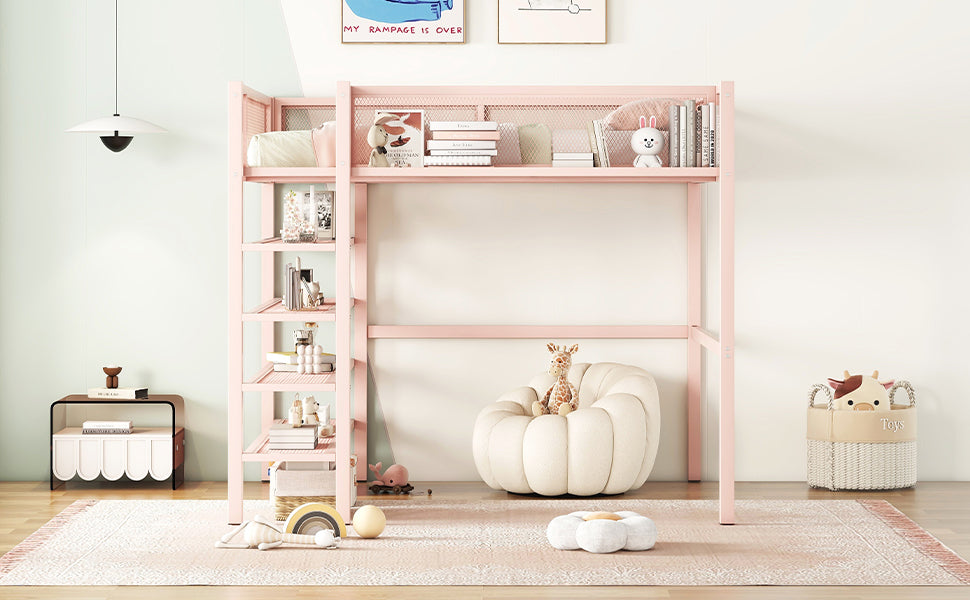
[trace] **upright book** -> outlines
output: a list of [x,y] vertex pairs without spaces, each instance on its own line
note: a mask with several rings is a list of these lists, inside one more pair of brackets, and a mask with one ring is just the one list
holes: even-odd
[[669,158],[668,163],[670,167],[680,167],[680,136],[680,111],[678,105],[674,104],[669,107],[668,127],[669,133],[669,138],[668,142],[669,148]]
[[693,167],[697,166],[695,153],[696,151],[696,133],[697,129],[696,124],[696,100],[685,100],[686,126],[686,155],[687,163],[681,166]]
[[388,163],[411,167],[423,167],[424,131],[424,115],[423,110],[415,109],[413,110],[377,110],[376,113],[394,115],[398,118],[383,125],[389,136],[386,147]]

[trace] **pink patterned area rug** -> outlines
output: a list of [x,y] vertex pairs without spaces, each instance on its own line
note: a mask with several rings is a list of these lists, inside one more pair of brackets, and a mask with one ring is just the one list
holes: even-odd
[[[213,543],[226,532],[226,502],[203,500],[110,500],[77,502],[0,559],[0,585],[924,585],[958,585],[970,583],[970,565],[885,501],[823,500],[766,500],[737,502],[738,525],[718,526],[715,501],[594,499],[547,499],[442,501],[416,498],[404,501],[374,499],[385,511],[389,524],[381,537],[367,540],[349,535],[336,550],[283,548],[268,551],[216,549]],[[658,544],[650,551],[596,555],[581,551],[557,551],[546,544],[545,527],[554,516],[578,510],[634,510],[655,519],[659,532]],[[272,515],[268,501],[248,501],[245,514]]]

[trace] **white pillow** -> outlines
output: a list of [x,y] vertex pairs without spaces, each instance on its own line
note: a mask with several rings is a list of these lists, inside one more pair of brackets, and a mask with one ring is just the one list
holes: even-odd
[[316,167],[317,163],[309,129],[308,130],[285,131],[269,132],[255,135],[251,138],[247,152],[247,165],[253,167]]

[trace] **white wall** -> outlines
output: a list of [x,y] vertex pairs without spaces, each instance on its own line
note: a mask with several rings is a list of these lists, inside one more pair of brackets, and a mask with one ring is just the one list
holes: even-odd
[[[125,364],[124,381],[186,396],[189,420],[188,477],[217,480],[225,476],[226,134],[225,81],[238,78],[270,95],[329,94],[339,78],[363,84],[452,83],[620,84],[737,82],[737,467],[740,480],[804,479],[804,401],[809,385],[849,369],[912,379],[920,394],[920,473],[922,480],[970,478],[970,444],[961,433],[970,419],[961,385],[967,354],[957,343],[970,333],[958,310],[967,291],[966,182],[957,145],[970,131],[965,109],[970,43],[961,25],[970,12],[962,2],[655,2],[610,0],[609,44],[602,46],[497,46],[494,2],[468,0],[466,45],[340,45],[338,2],[268,0],[148,3],[122,2],[121,111],[164,125],[171,134],[139,138],[121,155],[108,154],[96,139],[62,134],[64,128],[111,111],[111,2],[0,2],[0,467],[0,479],[44,479],[47,474],[47,404],[56,398],[100,383],[102,362]],[[434,185],[385,186],[371,190],[372,323],[683,323],[684,201],[675,186]],[[538,341],[377,341],[370,348],[376,386],[373,397],[385,411],[394,459],[408,465],[415,479],[476,479],[470,455],[470,428],[479,407],[544,367],[545,345]],[[664,480],[684,477],[684,343],[581,341],[580,360],[638,363],[656,372],[664,397],[664,436],[655,476]],[[705,477],[715,476],[716,407],[707,399]],[[558,276],[554,259],[564,252],[570,267]],[[41,235],[25,224],[44,223]]]

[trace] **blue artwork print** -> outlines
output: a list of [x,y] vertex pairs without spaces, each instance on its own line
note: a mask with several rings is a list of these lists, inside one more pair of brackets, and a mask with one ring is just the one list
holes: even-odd
[[443,11],[452,9],[454,0],[345,0],[346,4],[355,15],[362,18],[384,23],[400,23],[418,21],[436,21],[441,18]]

